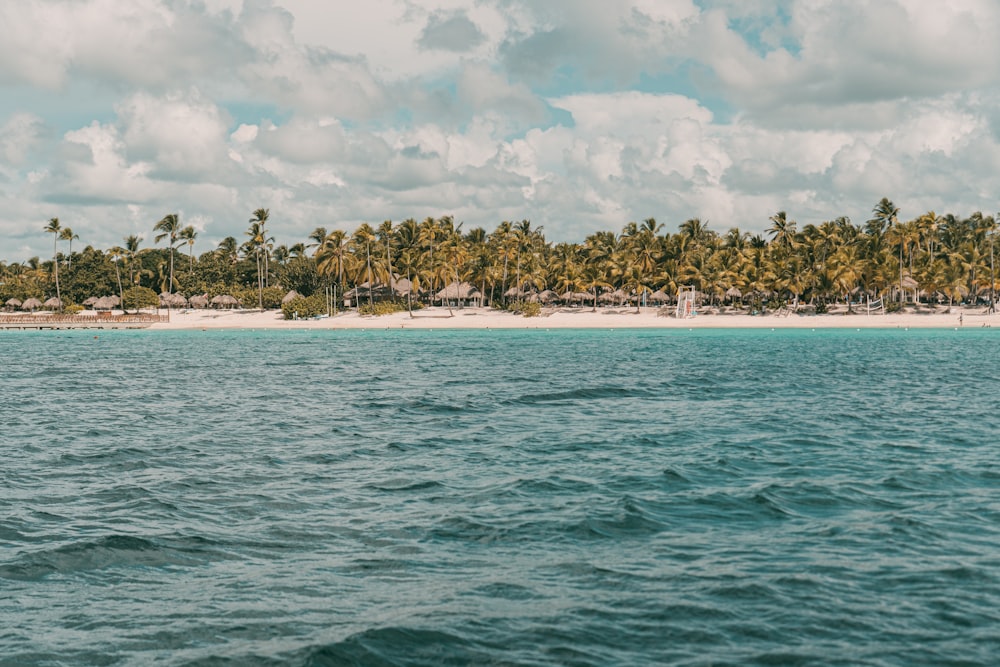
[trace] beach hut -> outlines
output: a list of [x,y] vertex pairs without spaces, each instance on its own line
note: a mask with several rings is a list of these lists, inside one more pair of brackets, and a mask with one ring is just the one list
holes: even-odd
[[533,295],[532,299],[544,304],[551,304],[558,300],[559,297],[557,293],[552,290],[546,289],[536,295]]
[[443,302],[446,300],[453,302],[459,305],[466,305],[478,297],[480,293],[476,287],[466,282],[452,282],[437,293],[435,297]]
[[60,298],[55,297],[51,297],[42,304],[45,309],[52,310],[61,310],[63,307],[63,303]]
[[183,295],[175,293],[164,292],[159,295],[160,306],[166,308],[184,308],[187,304],[187,300]]
[[294,290],[290,290],[281,300],[281,304],[284,305],[301,296],[298,292]]
[[209,303],[209,298],[205,295],[194,295],[189,299],[189,303],[190,307],[195,308],[203,309],[208,307]]
[[412,281],[406,278],[402,278],[396,277],[393,282],[393,290],[398,297],[405,297],[415,292]]
[[568,291],[559,296],[559,299],[565,303],[581,303],[591,301],[593,300],[593,295],[589,293]]
[[120,300],[117,297],[105,296],[96,299],[91,305],[96,311],[110,311],[119,304],[116,302]]
[[230,295],[222,294],[224,295],[218,295],[212,298],[210,302],[214,308],[226,308],[230,309],[238,307],[240,304],[239,300]]
[[21,306],[21,310],[28,311],[35,311],[43,306],[42,302],[36,298],[29,298],[23,302]]
[[512,286],[504,293],[504,297],[508,299],[524,299],[529,297],[536,292],[529,286]]
[[670,297],[661,289],[651,293],[648,298],[649,302],[657,304],[662,304],[670,302]]
[[17,309],[22,306],[22,301],[16,298],[11,298],[6,301],[5,305],[6,309],[12,311]]

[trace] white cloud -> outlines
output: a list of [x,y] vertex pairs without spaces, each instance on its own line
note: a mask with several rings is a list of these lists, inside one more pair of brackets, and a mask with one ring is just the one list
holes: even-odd
[[218,174],[224,167],[225,147],[230,121],[226,113],[214,104],[205,100],[196,90],[181,94],[174,93],[156,97],[142,93],[134,95],[119,104],[116,110],[123,129],[123,137],[129,160],[145,162],[155,166],[155,170],[178,180],[192,180]]
[[320,3],[309,0],[75,0],[24,0],[0,4],[0,22],[10,27],[0,49],[0,202],[9,216],[0,226],[1,247],[45,253],[38,222],[59,214],[90,235],[84,242],[107,246],[176,210],[203,228],[203,241],[241,234],[252,208],[270,207],[279,242],[300,241],[315,225],[352,227],[360,221],[447,214],[491,229],[502,219],[530,218],[556,240],[578,240],[598,228],[618,230],[628,220],[655,216],[669,229],[695,215],[721,230],[733,225],[758,232],[777,209],[804,223],[845,215],[864,220],[879,197],[889,196],[913,216],[928,208],[959,213],[995,206],[995,174],[1000,168],[1000,43],[1000,6],[990,0],[964,0],[947,4],[929,0],[743,0],[550,0],[373,0],[367,3]]
[[0,156],[5,164],[16,167],[24,164],[32,150],[40,145],[44,131],[43,121],[36,115],[31,113],[16,113],[0,126]]

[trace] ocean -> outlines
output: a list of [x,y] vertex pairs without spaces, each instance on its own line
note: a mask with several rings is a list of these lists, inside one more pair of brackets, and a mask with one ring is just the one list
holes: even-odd
[[872,665],[995,665],[1000,651],[1000,418],[998,411],[1000,330],[542,330],[507,331],[106,331],[0,332],[2,419],[0,430],[0,666],[207,665]]

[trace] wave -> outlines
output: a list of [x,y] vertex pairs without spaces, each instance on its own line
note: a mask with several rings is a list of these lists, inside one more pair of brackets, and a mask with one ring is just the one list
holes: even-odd
[[290,657],[289,664],[305,667],[341,667],[348,665],[379,667],[424,667],[482,665],[496,664],[495,657],[500,647],[484,646],[453,633],[443,631],[403,627],[388,627],[366,630],[335,643],[307,648]]
[[170,540],[145,538],[125,535],[111,535],[94,539],[74,542],[51,549],[22,554],[14,563],[0,565],[0,578],[24,581],[37,581],[56,574],[71,574],[99,570],[126,568],[161,568],[197,566],[211,560],[231,557],[222,553],[212,542],[200,537],[190,537]]

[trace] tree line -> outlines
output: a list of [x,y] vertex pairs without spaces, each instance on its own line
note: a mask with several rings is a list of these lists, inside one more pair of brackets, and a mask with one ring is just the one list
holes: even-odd
[[269,229],[270,211],[262,208],[254,211],[242,239],[227,236],[217,247],[196,257],[193,251],[198,232],[172,213],[151,226],[153,246],[143,247],[144,237],[131,235],[112,248],[72,247],[79,237],[53,217],[43,229],[53,235],[53,257],[0,264],[0,300],[56,297],[68,304],[138,286],[158,293],[235,294],[248,306],[275,308],[285,292],[292,289],[305,296],[328,291],[338,299],[357,286],[394,286],[404,280],[413,290],[406,298],[426,301],[447,284],[467,283],[478,289],[486,303],[503,304],[541,290],[597,295],[611,290],[635,299],[659,290],[672,295],[682,286],[692,286],[712,303],[733,297],[822,304],[880,297],[897,304],[914,298],[995,303],[996,282],[994,262],[995,217],[976,212],[966,217],[928,212],[905,221],[892,201],[885,197],[874,206],[871,218],[859,225],[844,217],[801,227],[782,210],[769,218],[765,232],[753,235],[735,228],[719,233],[697,218],[685,220],[672,234],[653,218],[627,223],[619,233],[598,230],[580,242],[548,242],[541,228],[527,220],[502,222],[490,233],[479,226],[466,230],[450,216],[360,225],[351,232],[317,227],[304,240],[291,245],[277,244]]

